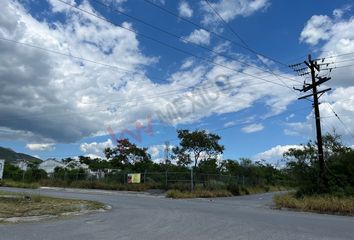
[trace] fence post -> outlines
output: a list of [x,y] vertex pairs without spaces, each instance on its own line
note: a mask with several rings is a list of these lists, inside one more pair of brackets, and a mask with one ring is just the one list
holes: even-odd
[[242,185],[244,188],[245,184],[245,178],[246,177],[242,176]]
[[168,173],[166,169],[165,174],[165,186],[167,190],[168,182]]
[[193,167],[191,167],[191,191],[194,191],[193,176]]

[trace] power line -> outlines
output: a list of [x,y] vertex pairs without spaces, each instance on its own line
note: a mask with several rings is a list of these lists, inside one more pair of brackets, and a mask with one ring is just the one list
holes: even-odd
[[354,59],[346,59],[338,61],[333,61],[333,63],[337,63],[348,62],[354,61]]
[[343,126],[347,132],[348,133],[354,138],[354,135],[351,131],[345,124],[339,116],[335,111],[331,105],[330,103],[326,102],[329,107],[335,116],[340,122]]
[[[259,56],[256,51],[253,50],[233,28],[232,26],[227,23],[224,19],[218,12],[211,4],[209,1],[210,0],[204,0],[207,4],[209,7],[227,28],[241,41],[244,46],[260,60],[261,64],[265,66],[270,72],[271,73],[278,78],[279,82],[280,81],[290,89],[293,90],[290,86],[289,86],[274,73],[266,63],[261,59],[259,59]],[[297,96],[299,95],[297,94],[296,94]]]
[[[277,115],[270,116],[259,120],[260,121],[255,121],[251,122],[241,123],[226,127],[212,129],[211,132],[220,132],[225,130],[234,128],[239,127],[245,125],[261,123],[271,119],[282,117],[282,116],[299,112],[303,110],[308,109],[308,105],[307,107],[304,107],[293,110],[289,110]],[[167,141],[171,143],[172,142],[174,142],[178,140],[178,137],[174,137],[172,138],[167,139],[164,141],[157,141],[143,146],[146,147],[151,147],[157,145],[163,144]],[[72,157],[76,157],[79,155],[62,155],[61,158]],[[48,155],[50,154],[44,156],[49,157],[53,157],[53,155]],[[85,154],[80,154],[83,155]]]
[[[273,72],[269,71],[268,71],[257,66],[235,58],[221,53],[197,43],[191,41],[182,36],[180,36],[174,33],[161,28],[146,21],[115,8],[110,5],[98,0],[91,0],[94,2],[111,10],[112,11],[141,23],[151,28],[159,31],[163,33],[178,39],[182,41],[190,44],[202,49],[210,52],[219,56],[238,62],[247,66],[255,68],[262,71],[263,72],[274,74]],[[293,79],[289,78],[285,76],[280,76],[287,79],[298,82],[297,81]]]
[[[173,16],[181,20],[210,33],[217,37],[241,48],[245,49],[249,51],[253,51],[254,50],[249,49],[245,46],[234,41],[221,35],[216,32],[206,28],[201,25],[186,18],[180,16],[172,11],[161,6],[150,0],[144,0],[144,2],[145,2]],[[281,62],[277,60],[267,56],[261,53],[257,52],[254,51],[257,54],[261,56],[269,59],[279,64],[287,67],[287,64]]]
[[[343,56],[352,55],[354,54],[354,52],[349,52],[347,53],[339,54],[327,56],[328,57],[323,57],[326,59],[339,57]],[[323,58],[318,58],[320,59],[315,59],[318,60]]]
[[[18,44],[22,46],[30,47],[36,49],[50,53],[64,56],[85,61],[96,64],[112,68],[121,71],[134,74],[139,72],[126,70],[115,66],[100,62],[80,57],[70,54],[68,54],[54,50],[49,49],[30,44],[24,43],[9,39],[1,38],[0,36],[0,40],[6,41],[11,43]],[[115,104],[121,103],[126,104],[134,102],[133,100],[140,101],[138,106],[145,105],[145,104],[141,104],[141,100],[145,100],[145,98],[149,97],[149,99],[160,97],[164,96],[169,95],[174,92],[178,92],[182,90],[192,89],[199,90],[198,87],[192,86],[187,87],[169,91],[162,92],[161,94],[155,95],[145,96],[142,98],[137,98],[129,99],[129,101],[110,101],[110,103],[117,103]],[[107,111],[107,106],[103,109],[99,110],[101,109],[96,110],[80,112],[81,113],[92,113],[102,111]],[[37,118],[43,116],[52,116],[53,114],[46,113],[48,114],[37,114],[29,117],[33,118]],[[22,116],[23,117],[19,117],[8,119],[0,118],[0,119],[4,120],[23,119],[27,118]],[[265,84],[265,82],[259,83],[260,82],[252,84],[248,84],[248,86],[258,85]],[[215,86],[205,87],[202,90],[214,88]],[[70,115],[74,113],[67,113],[61,115]],[[62,114],[57,113],[56,112],[55,117]],[[147,101],[146,104],[150,104],[152,103]],[[114,113],[124,113],[124,111],[119,112]],[[193,95],[202,95],[200,94],[195,94]],[[185,92],[179,94],[184,94]],[[186,85],[181,85],[184,86]]]
[[144,34],[138,32],[134,30],[127,27],[121,26],[103,17],[97,15],[74,5],[66,2],[62,0],[56,0],[58,1],[69,6],[85,13],[92,16],[107,22],[110,23],[115,26],[126,30],[134,33],[145,38],[167,47],[179,52],[198,58],[204,61],[210,62],[211,64],[225,68],[238,73],[264,81],[270,83],[287,88],[288,88],[288,86],[259,77],[255,75],[243,72],[216,62],[208,58],[203,57],[189,52],[166,43],[162,41]]

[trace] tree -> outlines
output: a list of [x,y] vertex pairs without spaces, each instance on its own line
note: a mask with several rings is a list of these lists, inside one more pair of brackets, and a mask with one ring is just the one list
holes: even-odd
[[217,160],[212,158],[202,161],[200,161],[198,165],[198,170],[202,173],[213,174],[217,174],[218,172],[218,167]]
[[127,139],[121,139],[117,141],[117,147],[113,148],[106,148],[104,151],[107,159],[109,159],[112,165],[112,166],[117,168],[122,169],[128,166],[137,162],[151,162],[151,156],[147,153],[147,149],[145,148],[140,148],[138,147]]
[[222,166],[223,164],[223,166],[222,170],[227,174],[231,175],[236,176],[240,175],[241,168],[239,163],[235,160],[233,160],[227,159],[229,160],[224,160]]
[[224,152],[224,146],[219,144],[220,136],[216,135],[217,134],[208,133],[204,130],[196,130],[192,132],[188,130],[178,130],[177,133],[180,140],[180,147],[173,148],[173,152],[177,155],[178,161],[182,161],[184,164],[191,163],[192,159],[194,163],[194,168],[196,168],[199,162],[203,160],[212,158],[217,160],[218,155]]
[[101,158],[97,158],[91,159],[93,158],[83,156],[79,156],[79,160],[81,164],[82,163],[88,165],[89,169],[95,172],[99,171],[100,172],[105,170],[106,169],[110,168],[110,162],[106,161],[108,160],[99,159]]
[[186,167],[190,165],[192,162],[192,161],[189,155],[182,151],[180,147],[176,147],[172,149],[172,154],[173,152],[172,158],[177,160],[176,162],[178,166]]
[[315,142],[310,141],[301,148],[294,149],[290,149],[283,155],[287,163],[287,171],[292,180],[296,183],[299,188],[298,195],[325,193],[334,193],[346,191],[354,193],[354,181],[352,180],[354,176],[353,169],[354,171],[354,153],[352,149],[344,145],[341,140],[341,136],[334,132],[331,134],[327,134],[323,136],[324,155],[325,159],[324,183],[325,183],[324,187],[320,187],[319,180],[319,166],[317,158],[317,151]]

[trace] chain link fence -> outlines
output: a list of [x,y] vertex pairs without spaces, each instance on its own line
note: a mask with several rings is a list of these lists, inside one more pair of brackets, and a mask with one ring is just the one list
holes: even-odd
[[92,172],[82,169],[74,169],[72,170],[62,169],[56,172],[47,174],[45,171],[38,169],[34,169],[17,173],[5,174],[3,179],[11,179],[9,180],[31,183],[36,182],[46,186],[61,186],[59,187],[74,186],[79,187],[106,188],[105,184],[114,189],[114,185],[133,185],[128,183],[128,174],[135,173],[139,173],[141,181],[139,185],[147,185],[153,188],[163,188],[167,189],[172,188],[176,189],[189,190],[195,187],[202,188],[222,188],[229,185],[237,185],[243,187],[247,187],[265,185],[283,185],[285,181],[277,180],[270,181],[264,178],[257,176],[250,177],[241,175],[235,176],[222,174],[194,172],[192,170],[188,171],[178,172],[166,171],[162,172],[142,171],[138,172],[130,171],[123,171],[112,169],[102,171]]

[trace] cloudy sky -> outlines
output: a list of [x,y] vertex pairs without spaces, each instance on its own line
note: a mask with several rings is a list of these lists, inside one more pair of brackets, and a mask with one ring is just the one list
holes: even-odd
[[321,88],[332,87],[332,91],[322,96],[320,105],[324,132],[335,129],[349,146],[354,144],[354,10],[351,1],[319,1],[243,0],[192,1],[186,0],[169,1],[165,0],[73,0],[21,1],[1,0],[0,5],[0,145],[44,158],[54,157],[61,158],[81,155],[102,156],[102,149],[112,146],[117,138],[127,137],[140,146],[147,146],[154,159],[161,158],[166,140],[172,145],[177,145],[176,129],[204,129],[220,134],[226,149],[223,158],[249,157],[276,162],[284,151],[314,138],[312,103],[306,100],[298,101],[299,93],[291,88],[301,88],[303,81],[310,81],[308,76],[298,77],[287,65],[304,61],[309,53],[333,70],[321,72],[321,76],[331,76],[332,80]]

